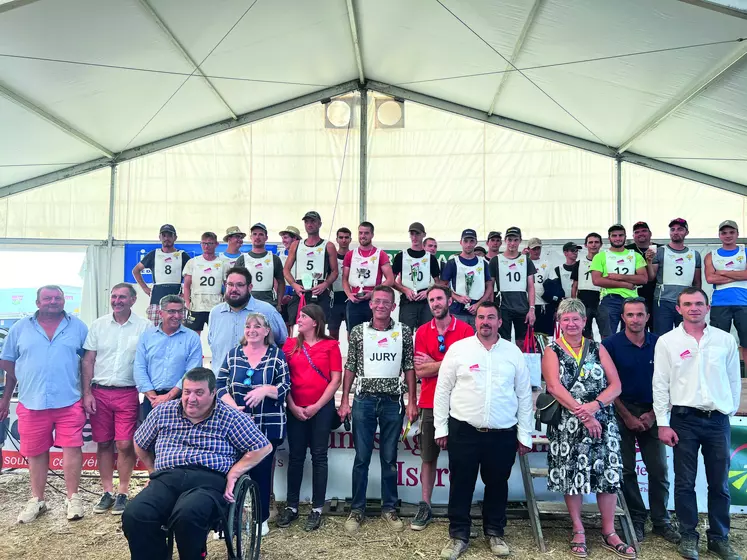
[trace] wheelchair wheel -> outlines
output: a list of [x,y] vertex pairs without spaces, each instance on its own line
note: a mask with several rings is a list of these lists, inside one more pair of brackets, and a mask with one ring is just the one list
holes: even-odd
[[261,537],[261,517],[258,484],[245,475],[239,479],[234,493],[235,503],[230,507],[228,517],[228,525],[225,537],[230,558],[235,558],[243,560],[259,560]]

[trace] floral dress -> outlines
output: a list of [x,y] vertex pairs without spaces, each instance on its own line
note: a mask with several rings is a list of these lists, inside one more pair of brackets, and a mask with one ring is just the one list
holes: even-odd
[[[566,495],[597,493],[616,493],[620,487],[622,468],[619,442],[620,436],[613,406],[609,404],[595,415],[602,427],[601,439],[592,439],[586,427],[567,409],[562,407],[561,421],[557,427],[548,427],[547,435],[550,441],[550,450],[548,454],[548,490]],[[599,358],[599,344],[590,340],[588,352],[581,366],[583,371],[571,388],[570,384],[577,375],[578,366],[576,360],[561,349],[556,341],[547,349],[555,352],[559,361],[560,382],[580,404],[593,402],[607,386],[607,379]]]

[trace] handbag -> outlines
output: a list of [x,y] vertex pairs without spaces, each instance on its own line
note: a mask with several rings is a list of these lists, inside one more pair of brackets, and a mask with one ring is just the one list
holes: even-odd
[[[556,427],[559,425],[561,420],[562,406],[549,392],[539,394],[536,400],[536,410],[535,417],[538,423],[545,424],[549,426]],[[575,384],[579,377],[581,372],[581,367],[587,355],[590,342],[586,340],[583,350],[577,373],[573,381],[570,385],[571,387]]]
[[522,348],[526,365],[529,372],[531,385],[533,387],[541,387],[541,363],[542,355],[538,346],[533,327],[528,327]]
[[[331,377],[329,378],[315,365],[310,356],[306,347],[302,344],[302,349],[305,356],[309,364],[315,372],[319,375],[329,384],[331,381]],[[339,416],[336,412],[333,416],[330,427],[331,431],[335,431],[342,425],[342,421]]]

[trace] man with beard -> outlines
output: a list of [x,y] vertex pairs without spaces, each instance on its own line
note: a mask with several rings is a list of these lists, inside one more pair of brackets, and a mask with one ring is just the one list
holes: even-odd
[[510,550],[504,539],[509,479],[517,451],[522,455],[532,450],[533,408],[530,378],[522,352],[517,346],[499,336],[501,322],[499,309],[494,302],[482,302],[476,309],[476,335],[453,343],[440,366],[434,401],[435,438],[441,449],[448,449],[451,478],[448,509],[450,544],[441,551],[441,558],[455,560],[467,549],[470,536],[470,511],[478,470],[485,485],[483,508],[483,530],[494,556],[509,556]]
[[644,298],[628,299],[623,304],[622,319],[625,324],[625,330],[605,339],[603,343],[616,367],[623,391],[614,402],[621,438],[620,445],[623,467],[623,478],[622,491],[629,509],[637,540],[643,542],[645,535],[645,524],[649,514],[641,496],[636,467],[636,451],[639,447],[647,473],[649,505],[654,534],[658,534],[670,542],[678,543],[681,537],[672,527],[668,510],[669,492],[668,468],[665,447],[658,437],[658,428],[653,407],[652,383],[654,368],[654,350],[659,336],[646,331],[648,313]]
[[477,243],[477,236],[474,229],[464,229],[461,235],[461,242],[462,252],[447,261],[442,268],[441,275],[442,281],[451,287],[453,301],[449,311],[468,324],[474,325],[474,316],[478,304],[489,299],[492,295],[490,290],[491,282],[491,277],[484,259],[475,255],[474,250]]
[[212,370],[217,375],[224,361],[230,350],[237,346],[244,333],[246,318],[250,312],[260,312],[267,318],[273,333],[275,342],[280,348],[287,338],[287,331],[285,323],[275,307],[270,304],[258,300],[251,295],[252,283],[251,273],[245,268],[235,267],[227,270],[225,301],[215,306],[210,313],[208,340],[212,355]]
[[246,236],[246,234],[242,232],[238,226],[232,226],[227,229],[222,241],[228,244],[226,250],[219,255],[225,262],[226,268],[234,267],[236,262],[241,255],[240,249]]
[[[150,297],[150,303],[146,311],[146,316],[156,327],[160,321],[160,309],[159,304],[162,298],[167,295],[177,295],[181,292],[183,271],[190,258],[184,251],[178,250],[174,246],[177,236],[174,226],[170,224],[165,224],[160,227],[159,237],[161,248],[150,251],[143,258],[132,270],[133,276],[142,290]],[[142,277],[142,272],[146,269],[150,269],[153,280],[152,288],[147,285]]]
[[[634,251],[643,257],[644,261],[652,259],[656,255],[657,246],[651,244],[652,233],[648,225],[645,221],[638,221],[633,226],[633,242],[626,245],[625,248]],[[638,287],[638,296],[645,298],[649,313],[649,319],[647,325],[648,331],[653,331],[654,327],[655,310],[654,301],[654,293],[656,285],[656,278],[649,279],[647,273],[647,281]]]
[[595,256],[600,251],[602,244],[602,237],[598,233],[592,232],[587,235],[584,243],[587,250],[587,255],[577,261],[571,276],[572,284],[571,293],[571,297],[580,299],[585,304],[587,316],[583,336],[589,339],[593,339],[593,333],[592,324],[595,319],[597,322],[597,328],[601,330],[600,324],[598,319],[600,296],[600,288],[594,285],[591,276],[591,265]]
[[684,241],[688,233],[688,222],[681,218],[676,218],[669,223],[670,241],[667,245],[658,247],[654,255],[652,251],[646,253],[648,279],[656,281],[654,321],[654,331],[658,335],[662,335],[678,326],[682,320],[681,316],[676,310],[676,303],[678,295],[687,287],[701,287],[701,257],[700,253],[685,246]]
[[614,224],[608,230],[609,250],[599,252],[594,258],[591,265],[592,280],[593,284],[601,288],[601,300],[599,308],[598,322],[601,337],[606,338],[617,332],[620,323],[623,303],[625,299],[637,297],[637,286],[645,284],[648,278],[644,259],[640,254],[630,249],[625,249],[626,229],[620,224]]
[[473,336],[474,331],[471,326],[451,315],[449,310],[452,300],[450,288],[434,284],[424,294],[433,319],[419,329],[415,338],[415,354],[414,359],[416,377],[421,380],[421,390],[418,404],[420,417],[420,448],[422,464],[421,471],[422,498],[418,512],[411,524],[412,530],[423,530],[432,520],[431,501],[437,470],[437,462],[441,448],[435,443],[435,431],[433,415],[433,399],[440,367],[447,349],[455,342]]
[[309,211],[303,217],[304,226],[307,234],[307,239],[294,241],[288,251],[288,256],[284,266],[284,275],[286,282],[294,289],[294,294],[288,306],[289,324],[295,324],[302,297],[306,303],[316,303],[322,307],[328,320],[330,309],[330,298],[329,291],[338,275],[335,244],[321,238],[319,233],[322,223],[319,213],[315,211]]
[[250,232],[252,243],[251,251],[243,254],[236,262],[236,267],[243,267],[250,271],[253,276],[252,296],[259,300],[271,304],[279,310],[282,306],[278,298],[285,293],[285,282],[283,274],[283,264],[278,256],[273,254],[266,250],[267,232],[266,226],[261,223],[256,223],[251,227]]

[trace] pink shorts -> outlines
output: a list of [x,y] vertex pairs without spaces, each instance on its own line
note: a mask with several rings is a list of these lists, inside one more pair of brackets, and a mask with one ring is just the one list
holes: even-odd
[[58,447],[83,447],[83,430],[86,420],[86,416],[81,400],[69,406],[61,408],[41,410],[29,410],[19,402],[16,409],[16,413],[18,417],[18,426],[21,443],[20,450],[23,455],[30,457],[36,456],[49,451],[53,444]]
[[98,442],[121,441],[131,441],[137,428],[137,424],[140,404],[138,391],[135,387],[117,388],[103,388],[92,386],[92,394],[96,402],[96,413],[90,416],[93,441]]

